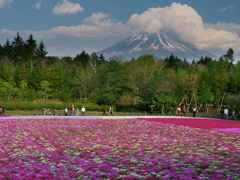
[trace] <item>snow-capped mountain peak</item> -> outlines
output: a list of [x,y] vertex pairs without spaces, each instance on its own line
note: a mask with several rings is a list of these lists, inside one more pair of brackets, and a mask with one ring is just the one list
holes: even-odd
[[178,39],[177,37],[169,33],[136,33],[130,37],[100,52],[101,53],[105,56],[108,57],[118,57],[127,58],[138,57],[142,55],[149,54],[151,54],[155,56],[160,58],[169,56],[173,54],[180,57],[188,59],[197,58],[201,56],[211,55],[206,51],[198,50],[198,49],[191,45]]

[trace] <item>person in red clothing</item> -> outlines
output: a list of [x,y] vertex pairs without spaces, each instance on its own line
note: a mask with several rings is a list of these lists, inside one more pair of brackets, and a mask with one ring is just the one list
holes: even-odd
[[74,104],[72,104],[69,109],[69,114],[70,116],[74,116],[76,111],[75,108]]

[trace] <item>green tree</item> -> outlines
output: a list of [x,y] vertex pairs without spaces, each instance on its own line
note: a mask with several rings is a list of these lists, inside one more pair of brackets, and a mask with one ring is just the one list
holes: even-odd
[[29,99],[27,98],[31,95],[30,94],[28,87],[28,84],[26,80],[21,80],[19,83],[18,93],[17,93],[19,98],[23,100]]
[[23,39],[18,32],[17,35],[14,39],[12,43],[13,51],[13,57],[15,61],[15,62],[19,63],[17,62],[22,62],[23,60],[23,58],[26,52],[25,51],[25,43]]
[[164,62],[165,62],[165,67],[168,68],[176,70],[180,68],[184,68],[188,67],[189,64],[188,64],[186,60],[184,60],[184,61],[177,57],[173,55],[171,55],[167,58],[166,58]]
[[233,63],[234,59],[234,50],[231,48],[229,48],[226,53],[223,57],[228,60],[229,60],[231,64]]
[[212,87],[206,86],[205,87],[201,87],[199,91],[198,98],[198,99],[201,104],[213,104],[214,102],[214,98],[215,98],[213,93],[210,88]]
[[42,98],[46,101],[46,98],[47,100],[50,96],[51,92],[50,83],[46,80],[44,80],[40,82],[40,92],[39,92]]
[[8,82],[13,82],[14,80],[15,73],[16,69],[15,65],[10,62],[5,61],[5,62],[2,63],[0,67],[0,78]]
[[9,40],[7,39],[6,43],[3,45],[3,56],[5,56],[11,58],[13,57],[13,48]]
[[34,40],[32,33],[27,40],[25,45],[26,51],[26,57],[30,59],[31,59],[35,56],[37,45],[37,43],[35,39]]
[[16,96],[17,90],[16,86],[12,83],[6,81],[0,80],[0,97],[5,98],[3,99],[11,100],[9,99]]
[[80,63],[81,66],[86,67],[90,65],[90,58],[89,54],[84,51],[81,52],[81,53],[77,55],[74,59],[74,61]]
[[97,102],[100,104],[116,104],[120,99],[123,96],[131,91],[131,88],[129,84],[127,73],[123,65],[123,64],[120,63],[116,61],[112,61],[105,65],[102,65],[97,72]]
[[43,42],[40,42],[40,43],[36,50],[36,56],[41,58],[45,58],[48,53]]

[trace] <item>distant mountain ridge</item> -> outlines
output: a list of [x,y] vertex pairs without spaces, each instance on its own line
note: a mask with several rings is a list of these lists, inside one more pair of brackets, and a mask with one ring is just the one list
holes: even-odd
[[169,33],[137,33],[132,36],[122,41],[117,43],[110,47],[104,50],[99,52],[108,58],[114,57],[123,58],[128,58],[126,59],[135,58],[147,54],[151,54],[159,58],[164,58],[169,56],[172,54],[179,57],[183,58],[190,59],[198,58],[202,56],[208,56],[213,57],[214,55],[209,52],[204,50],[200,50],[195,47],[194,46],[180,40],[175,36]]

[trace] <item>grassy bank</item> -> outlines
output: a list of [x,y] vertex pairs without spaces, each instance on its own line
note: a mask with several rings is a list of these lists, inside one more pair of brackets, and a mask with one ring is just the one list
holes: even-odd
[[[74,104],[76,108],[81,109],[82,106],[85,106],[87,111],[85,115],[94,116],[98,116],[103,115],[103,110],[107,111],[108,113],[109,106],[98,105],[98,104],[91,102],[82,102],[78,101],[72,102],[64,102],[57,100],[48,100],[44,101],[42,100],[26,101],[16,100],[6,101],[0,100],[0,106],[4,106],[6,109],[6,114],[9,115],[43,115],[43,109],[49,109],[49,113],[51,113],[47,115],[64,115],[64,109],[70,106],[68,105]],[[135,116],[140,115],[176,115],[174,114],[162,114],[159,112],[154,112],[153,114],[144,112],[145,111],[140,111],[140,112],[133,108],[126,109],[122,108],[118,108],[114,107],[114,115],[127,116],[131,116],[131,115]],[[211,113],[206,114],[197,114],[198,117],[217,117],[217,115],[213,113]],[[188,112],[187,116],[192,116],[192,114]]]
[[[7,115],[26,115],[24,116],[33,115],[42,115],[42,111],[38,110],[34,110],[30,111],[31,110],[9,110],[8,112],[7,110]],[[136,116],[145,115],[145,113],[137,112],[133,113],[135,112],[114,112],[113,116]],[[90,116],[100,116],[104,114],[100,111],[87,111],[85,115]],[[55,115],[60,115],[60,116],[64,115],[64,112],[62,110],[58,110]]]
[[90,102],[82,102],[78,101],[74,102],[64,102],[56,100],[49,100],[45,101],[41,100],[27,101],[21,101],[17,100],[11,101],[2,101],[4,100],[0,101],[0,105],[4,106],[8,111],[40,111],[45,108],[45,109],[58,110],[62,110],[67,107],[74,103],[75,107],[80,109],[83,106],[88,107],[86,108],[90,111],[101,111],[104,109],[108,109],[108,106],[97,105],[96,103]]

